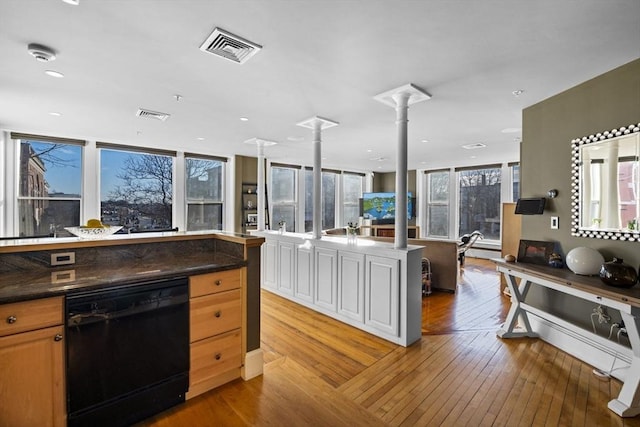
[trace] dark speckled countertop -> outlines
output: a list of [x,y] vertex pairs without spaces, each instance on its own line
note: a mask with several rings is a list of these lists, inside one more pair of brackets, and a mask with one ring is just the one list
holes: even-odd
[[62,266],[28,271],[3,272],[0,276],[0,304],[45,297],[57,296],[77,292],[117,285],[138,283],[150,280],[194,275],[246,266],[246,261],[234,256],[218,253],[194,253],[175,256],[158,257],[151,259],[120,261],[116,265],[107,262],[103,264]]

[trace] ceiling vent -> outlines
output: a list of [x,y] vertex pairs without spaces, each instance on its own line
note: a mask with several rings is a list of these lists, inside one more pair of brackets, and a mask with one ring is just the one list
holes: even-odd
[[170,116],[170,114],[153,111],[140,108],[136,113],[136,116],[154,119],[165,122]]
[[215,28],[211,35],[204,41],[200,47],[202,51],[216,55],[232,61],[236,63],[243,64],[263,47],[218,28]]
[[463,145],[462,148],[469,150],[477,149],[486,147],[486,145],[482,143],[473,143],[471,144]]

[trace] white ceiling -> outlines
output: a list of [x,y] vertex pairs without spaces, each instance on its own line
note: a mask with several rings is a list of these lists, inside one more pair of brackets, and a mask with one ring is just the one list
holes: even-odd
[[[518,160],[522,109],[602,73],[640,57],[640,0],[402,0],[82,0],[76,7],[57,0],[1,0],[0,5],[0,129],[218,155],[256,155],[256,148],[243,142],[254,137],[280,142],[265,153],[272,161],[312,165],[311,131],[295,124],[318,114],[341,124],[322,133],[323,167],[377,172],[395,170],[396,130],[394,109],[372,99],[378,94],[411,82],[434,97],[409,108],[409,169],[417,169],[482,164]],[[202,52],[198,48],[216,26],[263,46],[262,50],[243,66]],[[46,44],[58,53],[56,61],[40,63],[27,53],[28,43]],[[139,107],[172,114],[166,123],[134,115]],[[487,148],[469,151],[460,146],[482,142]],[[43,73],[49,69],[64,73],[64,79],[51,78]],[[519,89],[525,92],[516,97],[511,93]]]

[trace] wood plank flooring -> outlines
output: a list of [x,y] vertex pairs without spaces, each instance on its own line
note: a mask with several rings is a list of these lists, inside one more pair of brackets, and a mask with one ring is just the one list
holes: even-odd
[[494,333],[504,319],[510,301],[500,294],[499,278],[491,262],[468,258],[459,278],[459,291],[455,294],[436,292],[423,299],[423,336],[421,341],[408,348],[399,347],[263,291],[262,296],[262,348],[265,353],[264,375],[249,381],[236,380],[143,422],[140,426],[500,426],[640,426],[640,418],[620,418],[607,408],[607,402],[618,394],[621,384],[615,380],[602,380],[593,375],[591,367],[540,340],[529,338],[501,340]]

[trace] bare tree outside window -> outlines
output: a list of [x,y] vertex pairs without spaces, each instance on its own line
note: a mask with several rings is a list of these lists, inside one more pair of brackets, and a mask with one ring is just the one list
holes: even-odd
[[501,184],[501,168],[485,168],[483,169],[464,170],[459,172],[459,193],[460,197],[459,210],[459,231],[460,235],[468,234],[476,230],[482,232],[487,239],[500,240],[500,206]]
[[[101,156],[102,198],[102,219],[103,223],[122,226],[127,230],[136,231],[168,229],[172,227],[172,177],[173,158],[168,156],[142,153],[132,153],[115,150],[102,149]],[[113,171],[114,165],[118,169]]]
[[218,230],[223,228],[223,170],[224,162],[216,160],[192,158],[185,158],[185,174],[187,193],[186,197],[187,207],[187,230]]

